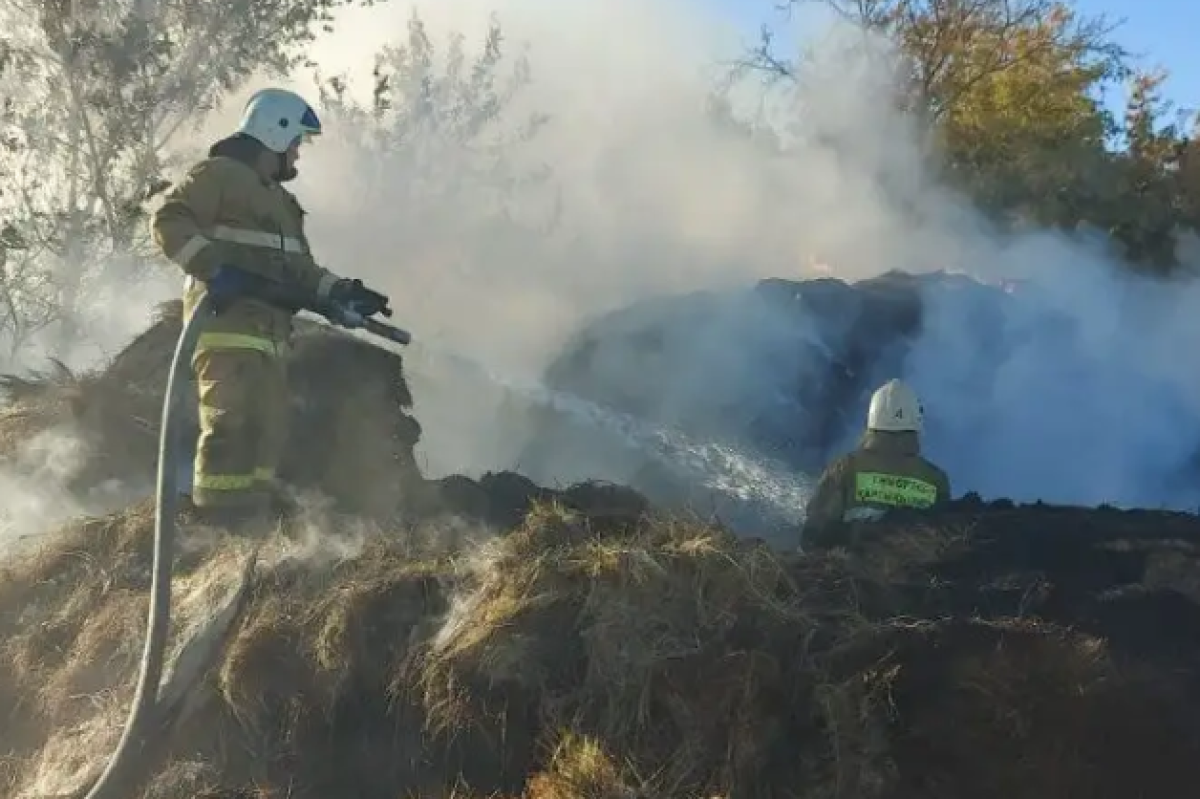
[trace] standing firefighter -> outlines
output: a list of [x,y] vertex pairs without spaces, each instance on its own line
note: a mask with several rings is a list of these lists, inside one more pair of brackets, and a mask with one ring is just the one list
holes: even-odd
[[920,437],[923,427],[923,408],[914,391],[901,381],[893,379],[878,389],[871,398],[866,431],[859,448],[839,458],[827,467],[808,506],[802,539],[806,548],[816,549],[839,545],[846,532],[846,522],[876,518],[889,508],[929,508],[947,501],[951,495],[947,473],[920,455]]
[[187,273],[183,312],[189,318],[205,291],[214,302],[214,315],[204,324],[192,365],[199,389],[200,431],[194,466],[192,501],[202,517],[225,524],[265,516],[280,508],[275,473],[285,442],[289,403],[285,362],[295,308],[276,307],[251,293],[255,280],[281,284],[318,303],[334,301],[367,316],[389,312],[387,298],[356,281],[341,278],[315,263],[303,229],[304,210],[281,184],[296,178],[299,145],[322,132],[317,115],[304,99],[286,90],[266,89],[250,98],[235,134],[212,145],[207,158],[199,162],[167,194],[151,220],[152,236],[165,255]]

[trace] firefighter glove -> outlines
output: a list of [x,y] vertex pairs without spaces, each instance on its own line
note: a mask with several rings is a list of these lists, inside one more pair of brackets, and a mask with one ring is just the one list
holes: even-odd
[[330,300],[334,305],[339,306],[363,317],[369,317],[379,313],[389,318],[392,314],[388,297],[364,286],[361,280],[355,279],[342,279],[333,285],[329,295]]
[[225,266],[220,266],[206,283],[207,294],[211,297],[214,310],[218,312],[224,310],[232,300],[245,294],[249,289],[249,281],[245,273],[235,267]]

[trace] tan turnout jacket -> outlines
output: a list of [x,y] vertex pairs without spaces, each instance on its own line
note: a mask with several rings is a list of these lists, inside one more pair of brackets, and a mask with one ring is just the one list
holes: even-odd
[[890,508],[930,508],[948,501],[951,491],[949,478],[943,470],[921,456],[918,434],[866,431],[859,448],[835,460],[823,473],[808,507],[802,538],[803,547],[813,549],[840,545],[846,530],[845,522],[871,518]]
[[[151,219],[151,234],[166,256],[189,275],[184,297],[185,313],[190,314],[203,291],[203,281],[211,277],[218,267],[226,264],[272,280],[293,284],[318,297],[325,297],[338,277],[314,262],[303,228],[304,212],[294,196],[280,184],[263,180],[253,167],[236,159],[219,155],[205,159],[192,168],[180,182],[170,189]],[[251,299],[239,299],[217,318],[206,324],[199,348],[244,348],[275,352],[286,345],[291,333],[291,313]]]

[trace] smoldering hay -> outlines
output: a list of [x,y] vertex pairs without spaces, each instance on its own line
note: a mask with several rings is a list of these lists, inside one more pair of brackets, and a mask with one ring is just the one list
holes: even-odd
[[[905,378],[918,390],[926,409],[925,453],[949,470],[958,493],[1075,504],[1194,509],[1200,507],[1200,377],[1181,354],[1196,341],[1197,329],[1187,308],[1195,304],[1199,285],[1189,279],[1157,281],[1081,263],[1059,268],[1052,265],[1022,281],[986,281],[961,273],[892,271],[859,281],[769,279],[739,288],[649,299],[603,316],[580,329],[545,373],[549,387],[680,430],[702,440],[723,440],[811,475],[854,444],[862,429],[871,392],[891,377]],[[641,454],[617,447],[559,414],[538,412],[539,438],[526,448],[521,461],[539,479],[570,466],[572,451],[592,446],[607,453],[604,476],[640,484],[650,465]]]
[[[426,482],[405,455],[416,425],[410,420],[388,457],[346,462],[363,481],[368,466],[393,506],[360,505],[313,468],[309,489],[343,498],[309,507],[278,530],[236,535],[184,521],[184,543],[176,564],[174,652],[226,602],[252,549],[259,550],[244,602],[223,633],[214,660],[194,678],[141,797],[259,797],[705,797],[1093,797],[1184,796],[1200,777],[1200,683],[1192,666],[1200,655],[1200,520],[1189,514],[962,501],[935,516],[899,515],[856,529],[846,549],[797,555],[655,507],[631,488],[594,483],[551,491],[513,473]],[[0,785],[12,797],[74,796],[114,746],[130,695],[147,600],[152,506],[142,500],[121,511],[68,523],[4,564],[0,577],[0,715],[5,727]],[[298,370],[341,363],[345,378],[379,386],[380,401],[355,411],[398,422],[405,390],[401,356],[369,353],[348,335],[308,329],[313,342],[296,350]],[[131,395],[104,407],[95,391],[131,392],[135,381],[107,381],[105,372],[24,386],[25,408],[54,407],[68,418],[129,422],[139,411]],[[319,386],[301,379],[296,407],[336,413]],[[109,367],[134,369],[148,345],[143,336]],[[300,432],[288,458],[308,457]]]
[[[213,661],[189,684],[142,795],[161,799],[259,797],[650,797],[1113,798],[1190,795],[1200,776],[1200,723],[1196,722],[1200,523],[1191,514],[962,501],[936,516],[896,516],[857,531],[845,550],[799,554],[740,537],[705,517],[646,497],[688,490],[634,461],[627,480],[658,492],[593,481],[551,490],[516,472],[426,479],[411,452],[422,430],[411,412],[405,360],[324,328],[303,327],[292,363],[296,392],[285,475],[313,500],[280,529],[237,535],[183,521],[186,536],[178,562],[173,652],[224,607],[257,549],[244,601],[221,634]],[[794,308],[766,332],[711,298],[698,300],[717,312],[686,349],[672,351],[658,314],[686,316],[695,298],[631,312],[637,341],[617,344],[613,367],[645,415],[725,436],[786,443],[778,454],[808,468],[845,440],[873,371],[919,376],[911,331],[944,335],[959,364],[931,394],[931,447],[944,448],[937,426],[957,409],[966,430],[991,417],[967,401],[944,405],[941,390],[1007,401],[997,418],[1030,427],[1040,395],[1017,391],[1034,377],[1063,379],[1041,359],[1008,359],[1002,376],[987,372],[989,300],[956,305],[967,320],[942,328],[931,324],[926,284],[898,275],[867,285],[765,283],[757,293]],[[583,154],[579,172],[601,163],[622,190],[590,198],[612,215],[571,229],[551,256],[517,236],[506,256],[556,280],[534,306],[594,310],[579,294],[625,299],[647,287],[612,280],[621,265],[658,291],[729,274],[728,263],[791,264],[799,219],[806,242],[867,271],[917,264],[941,246],[906,242],[912,228],[877,199],[863,202],[864,176],[835,168],[825,152],[784,164],[721,136],[716,179],[657,186],[648,204],[619,203],[647,187],[618,179],[680,148],[680,138],[659,130],[656,151],[638,150],[640,128],[628,127],[619,146]],[[5,797],[75,796],[113,748],[128,702],[147,596],[151,508],[145,500],[65,524],[5,563],[0,579],[0,716],[4,724],[0,778]],[[151,473],[165,363],[179,323],[174,309],[105,369],[12,380],[0,437],[16,455],[35,433],[65,429],[81,443],[67,490],[79,494],[108,479],[142,490]],[[438,286],[448,295],[470,285],[481,322],[462,343],[503,331],[511,299],[536,281],[495,267],[490,239],[478,238],[453,251],[492,277],[447,272]],[[445,205],[365,240],[356,217],[353,246],[328,248],[342,257],[394,265],[394,252],[437,252],[440,212],[461,230],[463,197],[450,194]],[[1108,347],[1093,313],[1075,331],[1093,359],[1119,357],[1185,409],[1190,395],[1160,358],[1163,333],[1144,351]],[[832,107],[872,101],[839,86],[820,114],[858,146],[884,128]],[[1169,440],[1147,437],[1143,464],[1133,475],[1109,474],[1108,486],[1143,486],[1174,469]],[[586,346],[569,350],[550,378],[611,405],[619,401],[589,383]],[[751,200],[735,209],[685,207],[732,173]],[[781,198],[750,183],[769,172],[824,187],[825,196]],[[1101,451],[1078,450],[1091,473],[1061,468],[1070,447],[1060,440],[1049,465],[1100,491]],[[635,111],[653,102],[652,125],[686,116],[647,79]],[[1013,340],[1034,355],[1065,339],[1033,333],[1058,317],[1037,314]],[[633,353],[646,371],[685,372],[666,398],[635,379]],[[608,118],[605,135],[636,115],[611,113],[565,69],[556,77]],[[907,200],[906,163],[879,147],[877,168]],[[418,183],[380,157],[376,184],[392,192]],[[1087,410],[1094,382],[1074,380],[1056,406]],[[570,446],[577,464],[606,455],[595,438]],[[714,161],[713,138],[688,139],[695,162]],[[429,317],[457,306],[409,293]],[[556,350],[558,338],[527,327],[518,336]],[[764,351],[784,390],[755,368]],[[748,420],[734,387],[755,388]],[[355,207],[394,208],[365,190]],[[989,438],[995,454],[1013,437],[1001,426]],[[613,344],[602,324],[592,329],[601,350]],[[530,448],[552,458],[557,444],[545,439]],[[637,237],[613,236],[636,216]],[[761,251],[755,240],[764,226],[775,232]],[[543,416],[535,431],[560,434]],[[1058,299],[1084,285],[1066,280]],[[981,340],[957,335],[975,323]],[[950,464],[971,485],[970,466]]]
[[[810,472],[851,441],[862,418],[868,383],[902,375],[918,386],[930,410],[930,452],[956,475],[960,487],[992,497],[1181,508],[1200,507],[1192,457],[1200,437],[1200,383],[1183,354],[1200,343],[1195,283],[1163,285],[1134,277],[1104,236],[1090,230],[1038,230],[1016,220],[987,218],[943,183],[927,136],[888,99],[897,78],[885,43],[862,59],[860,32],[801,21],[805,69],[794,83],[763,96],[751,79],[711,103],[714,63],[744,55],[744,38],[703,9],[670,2],[550,5],[518,0],[497,5],[509,42],[507,68],[528,43],[530,77],[488,132],[506,148],[502,215],[490,183],[480,182],[493,150],[449,136],[417,137],[404,147],[378,147],[413,128],[401,109],[378,130],[358,116],[330,117],[331,135],[308,158],[299,186],[311,195],[314,238],[341,271],[357,272],[391,290],[405,321],[454,350],[529,376],[551,371],[560,388],[670,425],[678,423],[702,441],[726,435]],[[521,430],[486,430],[460,422],[475,407],[495,411],[484,396],[428,405],[421,418],[447,472],[519,463],[545,481],[567,474],[651,485],[667,482],[655,464],[578,430],[561,433],[562,446],[528,447]],[[1015,296],[936,281],[920,283],[920,324],[906,333],[900,317],[869,325],[851,321],[887,303],[901,313],[906,299],[829,300],[829,310],[801,311],[797,302],[739,298],[760,280],[798,282],[804,267],[819,263],[843,280],[878,277],[893,269],[926,276],[939,270],[962,271],[987,281],[1026,280]],[[346,66],[367,66],[355,36],[403,37],[409,5],[393,11],[361,11],[356,27],[328,45]],[[431,41],[445,55],[450,32],[463,27],[470,56],[483,18],[473,0],[428,8]],[[600,372],[573,371],[560,345],[582,319],[594,322],[582,336],[605,351]],[[644,327],[648,344],[620,344],[621,328]],[[512,138],[541,112],[550,118],[528,141]],[[668,328],[671,352],[653,356],[655,332]],[[714,318],[680,322],[685,307],[708,308]],[[804,314],[819,317],[811,334],[797,332]],[[711,301],[679,298],[693,292],[721,294]],[[817,395],[815,409],[796,402],[796,396]]]

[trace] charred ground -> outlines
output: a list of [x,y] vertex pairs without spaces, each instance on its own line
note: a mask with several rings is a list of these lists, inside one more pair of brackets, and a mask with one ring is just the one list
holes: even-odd
[[[639,493],[618,486],[588,483],[553,492],[512,473],[425,482],[411,464],[412,433],[384,450],[334,444],[360,479],[371,469],[390,503],[361,502],[348,493],[259,539],[189,526],[176,566],[176,639],[202,624],[258,551],[250,591],[213,668],[195,685],[146,797],[517,797],[878,797],[882,799],[1118,799],[1190,796],[1200,775],[1200,676],[1200,519],[1186,514],[961,502],[935,516],[897,516],[860,530],[849,549],[800,556],[736,537],[719,527],[655,510]],[[41,546],[7,561],[0,576],[0,714],[4,727],[0,790],[10,797],[72,796],[116,743],[139,656],[149,580],[152,506],[144,501],[117,513],[79,521],[47,535]],[[28,423],[25,434],[67,423],[94,436],[94,451],[121,475],[153,468],[153,450],[112,462],[107,443],[138,428],[152,442],[154,397],[135,403],[130,387],[159,383],[162,346],[133,370],[140,341],[98,375],[26,381],[4,424]],[[373,354],[349,338],[311,329],[294,362],[301,388],[297,413],[336,413],[338,406],[315,378],[331,357],[348,372],[342,378],[377,387],[356,410],[408,431],[400,358]],[[339,494],[324,471],[293,465],[312,487]],[[123,367],[145,378],[107,378]],[[1,425],[9,442],[23,434]]]

